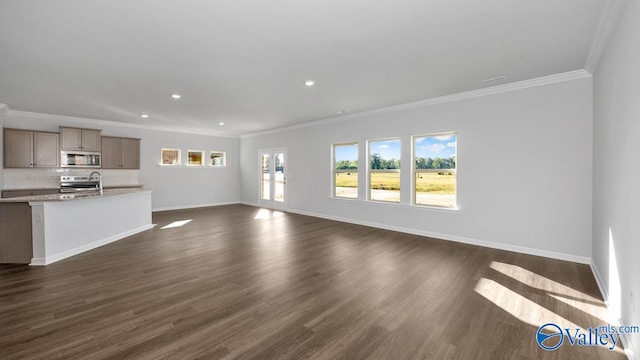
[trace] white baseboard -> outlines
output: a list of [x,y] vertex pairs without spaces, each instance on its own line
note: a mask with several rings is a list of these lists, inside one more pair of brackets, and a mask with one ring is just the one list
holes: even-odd
[[584,264],[590,264],[592,258],[543,250],[482,240],[464,237],[421,230],[409,228],[399,227],[376,223],[333,216],[294,209],[287,209],[288,212],[304,215],[332,220],[360,225],[405,233],[451,241],[490,248],[515,252],[531,255]]
[[46,265],[46,261],[45,258],[39,257],[37,258],[32,258],[32,259],[29,265],[32,266],[42,266]]
[[70,257],[102,246],[122,239],[124,238],[153,228],[153,224],[149,224],[136,228],[102,239],[93,242],[79,247],[43,258],[32,258],[30,265],[35,266],[39,266],[48,265],[53,263]]
[[[261,207],[259,203],[249,202],[244,201],[240,201],[239,204],[250,206],[257,207]],[[288,209],[287,211],[289,211]]]
[[182,210],[198,208],[218,206],[238,204],[242,202],[236,201],[232,201],[230,202],[210,203],[190,205],[169,207],[155,208],[152,209],[152,212],[169,211],[178,210]]

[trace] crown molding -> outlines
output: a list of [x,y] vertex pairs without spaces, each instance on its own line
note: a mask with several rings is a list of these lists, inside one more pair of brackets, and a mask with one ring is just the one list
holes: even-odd
[[[177,127],[167,127],[147,125],[129,123],[105,120],[77,117],[62,115],[40,113],[9,109],[5,104],[6,112],[11,115],[23,116],[36,119],[50,121],[90,123],[96,126],[108,126],[126,128],[131,128],[158,131],[166,132],[192,134],[197,135],[214,136],[218,137],[238,139],[240,137],[225,133],[207,131],[200,129],[196,129]],[[0,113],[2,110],[2,104],[0,104]]]
[[605,0],[605,4],[603,6],[603,11],[595,34],[593,38],[585,64],[584,69],[591,74],[593,74],[604,51],[607,42],[610,37],[614,27],[620,16],[623,3],[628,0]]
[[294,130],[347,121],[364,117],[401,111],[475,98],[552,84],[591,77],[591,73],[584,70],[578,70],[495,86],[433,98],[382,108],[329,118],[292,125],[249,134],[239,135],[178,127],[167,127],[137,124],[77,117],[15,110],[11,110],[6,104],[0,104],[0,113],[4,113],[51,121],[88,122],[97,126],[107,126],[142,129],[148,130],[211,136],[236,139],[243,139]]
[[573,71],[536,78],[464,92],[397,105],[335,117],[318,120],[249,134],[241,135],[241,139],[249,138],[299,129],[340,122],[370,116],[389,113],[430,106],[445,103],[458,101],[503,93],[546,85],[591,77],[590,73],[584,70]]

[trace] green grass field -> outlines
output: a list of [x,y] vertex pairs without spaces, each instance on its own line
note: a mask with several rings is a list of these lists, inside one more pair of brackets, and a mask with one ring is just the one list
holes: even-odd
[[[456,186],[455,174],[447,175],[440,175],[436,173],[418,173],[416,176],[416,191],[419,193],[455,194]],[[400,190],[400,173],[373,173],[371,176],[372,189],[385,190]],[[336,173],[336,187],[357,187],[358,181],[358,176],[357,172],[344,173]]]

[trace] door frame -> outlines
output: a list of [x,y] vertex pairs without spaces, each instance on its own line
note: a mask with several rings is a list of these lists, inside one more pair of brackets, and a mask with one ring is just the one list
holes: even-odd
[[[262,149],[258,151],[258,168],[260,173],[259,178],[259,185],[258,202],[260,206],[276,210],[286,210],[287,208],[288,197],[287,184],[288,162],[287,148],[281,147],[283,148],[276,148]],[[283,154],[284,158],[283,179],[284,177],[283,190],[284,201],[277,201],[273,199],[275,194],[275,174],[276,176],[274,156],[277,154]],[[270,185],[270,195],[271,199],[267,200],[262,198],[262,186],[263,182],[262,163],[262,157],[267,153],[270,157],[270,174],[272,174]]]

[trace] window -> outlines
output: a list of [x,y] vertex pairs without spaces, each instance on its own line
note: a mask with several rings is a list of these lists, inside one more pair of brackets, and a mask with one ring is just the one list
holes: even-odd
[[358,143],[350,143],[348,144],[338,144],[334,145],[334,197],[353,198],[358,198]]
[[210,166],[219,167],[225,167],[226,165],[226,152],[212,151],[210,155]]
[[172,149],[162,148],[161,151],[161,164],[164,165],[180,165],[180,150],[178,149]]
[[261,190],[261,199],[266,200],[271,200],[271,175],[270,158],[270,154],[261,154],[261,170],[262,175]]
[[188,166],[204,166],[204,151],[196,150],[188,150],[187,163]]
[[447,134],[442,134],[422,136],[415,136],[413,140],[414,172],[413,176],[414,182],[414,203],[418,205],[423,205],[443,207],[456,207],[456,166],[457,160],[456,156],[457,140],[457,136],[454,132]]
[[400,202],[400,155],[401,143],[400,139],[369,141],[369,199],[379,201],[396,202]]

